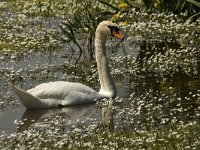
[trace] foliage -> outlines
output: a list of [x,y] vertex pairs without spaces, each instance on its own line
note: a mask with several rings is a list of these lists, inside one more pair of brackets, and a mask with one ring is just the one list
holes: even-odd
[[180,1],[174,0],[143,0],[144,4],[145,4],[146,8],[151,10],[152,9],[163,10],[169,12],[173,12],[177,14],[179,14],[183,12],[186,12],[187,10],[187,17],[190,17],[196,14],[200,15],[199,14],[200,8],[200,3],[198,1],[194,0],[184,0]]

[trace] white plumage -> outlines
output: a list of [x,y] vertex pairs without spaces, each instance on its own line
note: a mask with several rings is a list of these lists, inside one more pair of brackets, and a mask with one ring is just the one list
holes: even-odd
[[46,83],[41,84],[33,88],[26,91],[20,89],[13,85],[14,84],[9,83],[9,85],[15,93],[19,98],[24,106],[28,109],[37,109],[54,107],[63,106],[68,106],[81,104],[94,102],[101,99],[110,97],[113,98],[115,97],[117,93],[115,85],[111,77],[109,68],[107,62],[105,51],[105,45],[106,39],[108,35],[113,35],[117,38],[124,38],[118,33],[118,29],[115,24],[109,21],[102,21],[98,26],[96,30],[95,39],[96,57],[99,76],[101,87],[100,92],[97,92],[91,88],[80,83],[63,81],[59,81]]

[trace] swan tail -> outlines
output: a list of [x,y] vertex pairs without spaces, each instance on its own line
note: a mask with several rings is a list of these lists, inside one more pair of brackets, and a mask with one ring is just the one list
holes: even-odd
[[13,83],[8,82],[9,87],[10,87],[19,98],[22,104],[28,109],[33,109],[39,107],[37,106],[41,106],[41,102],[39,98],[36,97],[21,89],[12,84]]

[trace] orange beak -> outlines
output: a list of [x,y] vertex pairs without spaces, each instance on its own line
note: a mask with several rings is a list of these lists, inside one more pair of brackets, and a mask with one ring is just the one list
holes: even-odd
[[112,33],[113,36],[118,39],[123,39],[125,37],[122,35],[117,31],[113,30]]

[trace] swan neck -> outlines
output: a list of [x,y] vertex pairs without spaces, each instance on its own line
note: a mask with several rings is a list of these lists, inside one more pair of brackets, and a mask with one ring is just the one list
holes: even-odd
[[117,91],[114,83],[111,76],[109,67],[108,66],[105,50],[105,45],[107,36],[103,35],[100,34],[102,33],[96,32],[95,42],[96,52],[96,58],[98,70],[99,77],[101,88],[99,93],[106,96],[107,97],[112,97],[112,98],[116,97]]

